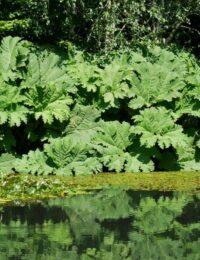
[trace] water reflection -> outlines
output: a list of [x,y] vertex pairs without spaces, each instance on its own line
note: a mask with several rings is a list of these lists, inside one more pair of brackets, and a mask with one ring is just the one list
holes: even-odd
[[0,209],[0,260],[9,259],[15,260],[22,259],[60,260],[63,259],[74,260],[79,259],[83,260],[98,259],[104,260],[141,259],[178,259],[199,260],[200,251],[199,247],[200,243],[200,195],[191,195],[180,193],[138,192],[122,190],[117,188],[99,191],[94,195],[84,195],[63,199],[55,199],[35,205],[4,207]]

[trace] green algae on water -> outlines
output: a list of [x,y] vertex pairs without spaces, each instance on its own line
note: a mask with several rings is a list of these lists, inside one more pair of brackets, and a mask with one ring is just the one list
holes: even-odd
[[36,176],[20,174],[13,174],[3,177],[0,181],[0,204],[4,204],[10,201],[14,201],[19,200],[23,201],[30,200],[44,199],[56,197],[63,197],[73,195],[88,193],[98,189],[107,188],[111,186],[114,187],[122,187],[127,189],[140,190],[178,191],[185,191],[200,192],[200,172],[156,172],[154,173],[138,173],[114,174],[106,173],[90,176],[79,176],[75,177],[65,176]]

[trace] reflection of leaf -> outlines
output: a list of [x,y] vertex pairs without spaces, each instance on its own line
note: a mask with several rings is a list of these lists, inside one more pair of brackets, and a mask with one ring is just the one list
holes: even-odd
[[183,207],[188,203],[188,199],[183,196],[179,196],[181,197],[175,198],[175,197],[171,199],[162,197],[160,197],[158,201],[156,201],[152,198],[146,198],[145,200],[141,200],[140,204],[138,208],[134,213],[136,220],[133,225],[138,228],[141,232],[143,232],[147,234],[164,232],[165,231],[170,230],[173,226],[173,222],[176,216],[179,216],[182,212]]
[[[192,228],[193,224],[189,225],[185,228],[185,225],[178,223],[176,218],[181,215],[186,205],[191,202],[191,198],[187,196],[183,195],[179,195],[172,198],[165,197],[161,197],[157,200],[150,197],[145,199],[141,199],[139,207],[134,211],[135,220],[133,222],[133,227],[135,227],[138,232],[132,232],[129,234],[131,253],[132,258],[139,259],[159,259],[163,258],[170,259],[184,259],[186,254],[189,260],[192,255],[191,251],[186,248],[186,244],[189,245],[185,240],[186,236],[188,238],[187,242],[192,238],[187,235],[191,234],[194,230]],[[183,229],[188,232],[185,236],[178,230]],[[195,246],[199,242],[194,239],[192,244]],[[199,224],[195,227],[199,230],[200,226]],[[173,236],[175,232],[176,236]]]
[[[70,226],[65,223],[55,223],[47,220],[39,225],[33,225],[31,229],[27,223],[22,223],[19,221],[10,221],[8,226],[1,223],[0,236],[0,241],[1,259],[8,259],[12,258],[19,259],[28,259],[26,258],[35,259],[40,259],[44,257],[46,259],[56,259],[58,256],[58,259],[65,259],[66,253],[67,252],[63,252],[63,248],[67,248],[71,246],[73,242],[73,238],[70,230]],[[33,217],[35,212],[31,212]],[[41,244],[43,246],[40,248]]]
[[17,258],[24,259],[51,259],[90,260],[94,259],[101,260],[117,260],[166,259],[199,259],[199,235],[200,227],[198,215],[193,212],[198,212],[200,198],[198,195],[193,197],[187,194],[173,194],[168,197],[166,193],[161,196],[158,192],[146,193],[126,191],[120,188],[112,188],[110,187],[92,194],[74,196],[62,199],[58,198],[38,204],[9,207],[3,207],[0,211],[1,216],[0,243],[1,259]]
[[100,191],[94,195],[80,195],[77,197],[73,197],[69,198],[64,201],[59,200],[52,200],[49,205],[55,205],[61,203],[62,208],[68,212],[68,210],[76,212],[76,215],[83,219],[86,223],[88,216],[89,216],[99,221],[103,221],[107,219],[111,219],[115,220],[128,217],[132,214],[133,210],[131,206],[131,199],[125,189],[119,188],[111,188]]
[[139,259],[137,260],[144,259],[172,259],[170,260],[179,259],[184,259],[185,252],[184,247],[184,243],[178,240],[173,240],[170,238],[166,238],[158,236],[153,236],[144,235],[140,233],[136,233],[132,232],[129,237],[131,241],[132,242],[128,244],[131,249],[131,258],[129,259]]

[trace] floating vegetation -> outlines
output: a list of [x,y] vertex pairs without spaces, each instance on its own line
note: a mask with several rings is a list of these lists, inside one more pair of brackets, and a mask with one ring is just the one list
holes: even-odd
[[8,203],[8,201],[14,201],[18,200],[22,201],[31,200],[43,199],[57,197],[63,197],[73,195],[89,193],[95,190],[110,187],[122,187],[127,189],[140,190],[178,191],[190,191],[194,193],[200,191],[200,174],[197,172],[157,172],[153,173],[125,174],[102,174],[91,176],[64,177],[56,176],[36,176],[20,174],[4,176],[0,182],[1,187],[0,192],[0,204]]

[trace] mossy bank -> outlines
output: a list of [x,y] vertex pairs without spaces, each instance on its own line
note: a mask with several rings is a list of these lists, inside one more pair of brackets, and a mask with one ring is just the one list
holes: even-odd
[[14,174],[1,178],[0,185],[0,204],[4,204],[10,202],[14,202],[31,200],[35,201],[36,200],[46,199],[54,197],[61,197],[86,193],[99,189],[113,187],[123,187],[127,189],[140,190],[149,190],[172,191],[179,191],[200,192],[200,172],[158,172],[156,173],[121,174],[101,174],[92,176],[74,177],[46,176],[48,177],[40,176],[22,175],[14,175]]

